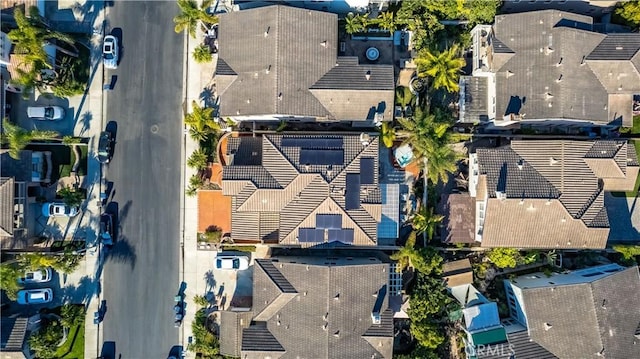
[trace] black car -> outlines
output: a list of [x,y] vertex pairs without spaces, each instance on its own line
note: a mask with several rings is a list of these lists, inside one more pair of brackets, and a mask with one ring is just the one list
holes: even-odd
[[104,163],[109,163],[112,154],[113,140],[113,136],[111,132],[107,131],[103,131],[100,136],[98,147],[98,158],[99,162]]

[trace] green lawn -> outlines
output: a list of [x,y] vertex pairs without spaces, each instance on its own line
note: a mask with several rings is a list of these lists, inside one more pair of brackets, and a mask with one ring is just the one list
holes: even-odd
[[84,358],[84,341],[85,327],[83,323],[74,327],[70,330],[68,338],[64,344],[57,349],[56,354],[56,358],[63,359],[80,359]]
[[[81,176],[85,175],[87,170],[87,164],[88,146],[80,145],[79,147],[81,154],[81,158],[77,173],[80,177]],[[72,168],[75,161],[75,152],[71,149],[70,154],[71,158],[69,164],[63,164],[59,167],[60,177],[64,177],[69,176]]]
[[640,115],[637,115],[633,117],[633,126],[630,128],[621,128],[620,132],[623,133],[627,133],[633,135],[640,135]]
[[[70,146],[62,145],[39,145],[31,145],[27,146],[27,150],[38,151],[51,151],[52,163],[54,167],[51,177],[51,181],[55,183],[59,178],[69,176],[72,167],[75,160],[75,154]],[[78,170],[78,175],[82,176],[86,174],[87,170],[88,146],[84,145],[79,146],[82,156],[82,158]]]

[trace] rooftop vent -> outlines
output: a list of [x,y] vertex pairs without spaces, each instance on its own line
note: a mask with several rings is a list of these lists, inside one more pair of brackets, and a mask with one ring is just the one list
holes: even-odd
[[267,65],[269,66],[265,69],[265,73],[268,74],[269,74],[271,69],[271,65]]
[[616,46],[615,49],[618,50],[623,50],[624,49],[623,46]]
[[519,170],[523,170],[523,165],[524,163],[522,159],[520,159],[517,164],[517,166]]
[[371,76],[371,71],[367,71],[365,75],[366,80],[370,80]]
[[278,95],[278,100],[281,101],[283,97],[283,95],[281,91]]
[[551,329],[552,327],[553,326],[549,323],[544,323],[544,329],[547,331]]
[[544,51],[545,55],[548,55],[554,52],[553,48],[549,46],[548,46],[544,48]]
[[321,42],[321,46],[326,48],[327,46],[327,41],[325,40]]
[[563,59],[564,58],[560,57],[559,62],[555,65],[557,66],[561,66],[563,61]]
[[333,334],[334,337],[339,338],[339,333],[341,332],[337,331]]
[[322,328],[325,332],[328,328],[328,323],[325,323],[322,327]]
[[264,33],[264,34],[265,39],[268,35],[270,30],[270,26],[269,25]]
[[547,92],[544,96],[545,96],[545,100],[549,100],[554,97],[553,96],[552,94]]
[[506,77],[508,78],[514,75],[515,74],[511,71],[509,69],[506,73]]
[[549,165],[552,166],[558,163],[558,162],[554,157],[550,157]]
[[562,81],[563,76],[561,73],[558,78],[557,80],[556,78],[556,82],[558,83]]

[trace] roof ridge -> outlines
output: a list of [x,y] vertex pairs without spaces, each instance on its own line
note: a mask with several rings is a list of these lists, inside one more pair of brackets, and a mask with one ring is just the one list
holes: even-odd
[[276,96],[270,100],[273,101],[276,114],[281,113],[279,104],[281,101],[281,96],[280,83],[279,85],[280,78],[278,69],[280,68],[281,62],[279,54],[279,49],[280,37],[281,31],[280,31],[282,15],[282,5],[276,5],[277,7],[276,23],[275,46],[275,56],[274,77],[275,90]]

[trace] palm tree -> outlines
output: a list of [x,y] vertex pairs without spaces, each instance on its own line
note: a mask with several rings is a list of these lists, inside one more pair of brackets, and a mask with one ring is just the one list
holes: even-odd
[[180,8],[180,13],[174,17],[173,21],[175,24],[174,32],[178,33],[187,30],[191,37],[196,38],[197,25],[207,24],[212,25],[218,22],[217,16],[209,14],[204,10],[211,6],[213,2],[212,0],[203,0],[199,7],[195,0],[177,0],[178,7]]
[[421,51],[416,59],[416,63],[418,67],[418,76],[423,77],[430,76],[433,80],[432,88],[437,89],[443,88],[450,92],[455,92],[459,90],[458,81],[461,69],[465,66],[465,60],[459,56],[458,44],[442,52],[433,52],[427,49]]
[[393,12],[389,11],[384,11],[386,12],[381,12],[375,22],[379,27],[388,31],[392,33],[396,30],[396,25]]
[[423,233],[424,246],[426,247],[426,242],[432,240],[436,228],[439,223],[441,223],[444,218],[444,216],[433,213],[433,208],[424,206],[422,206],[419,211],[415,212],[412,219],[412,228],[419,233]]
[[452,148],[447,145],[443,145],[434,148],[425,164],[425,174],[432,183],[437,183],[439,179],[444,183],[448,183],[449,174],[453,173],[457,170],[456,159],[456,155]]
[[194,140],[203,141],[207,139],[209,135],[217,133],[220,129],[219,125],[213,118],[213,109],[211,108],[200,107],[195,100],[192,103],[192,112],[186,115],[185,114],[184,122],[189,128],[190,135]]
[[189,158],[188,157],[187,164],[188,166],[197,170],[204,170],[207,166],[208,158],[207,154],[202,151],[203,150],[199,149],[195,151],[194,151]]
[[[50,29],[40,14],[39,9],[35,6],[29,7],[29,18],[18,8],[14,13],[14,18],[18,29],[11,30],[8,34],[9,39],[16,45],[15,53],[20,53],[29,54],[32,56],[31,60],[37,60],[42,61],[48,64],[48,56],[44,50],[44,45],[51,45],[56,47],[56,49],[70,56],[75,57],[79,56],[78,52],[73,45],[75,42],[72,36],[67,34]],[[72,52],[57,45],[55,41],[61,41],[74,48],[75,52]]]
[[211,52],[210,48],[206,45],[205,44],[201,44],[194,49],[193,56],[194,60],[198,63],[206,63],[211,62],[213,58]]
[[20,151],[24,149],[32,140],[46,140],[55,139],[58,135],[58,133],[53,131],[46,131],[36,130],[28,131],[12,123],[5,119],[3,122],[4,133],[4,137],[8,143],[9,147],[9,155],[15,159],[20,159]]
[[396,137],[395,131],[391,126],[389,122],[383,122],[380,129],[380,136],[385,147],[390,148],[392,147]]
[[345,30],[348,34],[352,34],[364,31],[368,25],[368,14],[365,15],[349,13],[345,19]]

